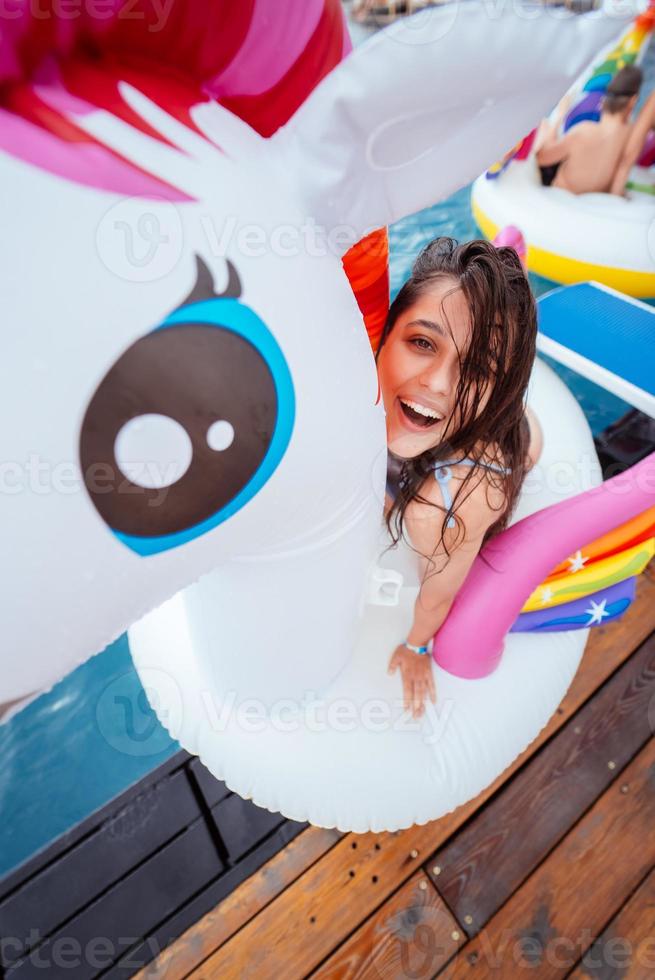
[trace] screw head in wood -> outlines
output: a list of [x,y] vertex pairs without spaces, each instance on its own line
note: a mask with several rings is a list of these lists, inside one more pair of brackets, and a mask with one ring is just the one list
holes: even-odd
[[471,925],[473,922],[473,917],[469,914],[468,914],[464,916],[464,921],[467,925]]
[[415,860],[418,856],[420,852],[416,849],[412,849],[410,853],[410,857]]
[[419,889],[423,891],[425,891],[426,890],[428,886],[426,881],[423,880],[419,882]]
[[437,876],[441,873],[441,869],[442,870],[440,866],[436,865],[437,866],[434,866],[432,870],[434,875]]
[[609,761],[607,765],[610,770],[614,770],[616,767],[616,763],[613,761]]
[[460,939],[460,935],[459,931],[455,930],[451,933],[451,937],[454,941],[458,941]]

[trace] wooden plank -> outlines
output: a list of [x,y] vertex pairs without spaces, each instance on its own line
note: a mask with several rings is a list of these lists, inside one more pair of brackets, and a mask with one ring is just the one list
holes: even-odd
[[655,740],[651,739],[624,772],[622,779],[612,785],[476,938],[469,941],[439,976],[440,980],[489,979],[527,974],[533,980],[549,980],[566,976],[655,863]]
[[340,840],[344,835],[334,829],[325,829],[311,826],[271,859],[268,863],[237,888],[223,901],[181,936],[179,940],[165,950],[156,960],[137,975],[136,980],[181,980],[267,905]]
[[[422,827],[413,827],[401,833],[405,851],[419,850],[420,860],[424,861],[425,848],[430,855],[453,833],[529,759],[539,746],[547,741],[614,671],[655,628],[655,582],[650,569],[638,579],[636,601],[620,621],[593,630],[577,675],[559,708],[549,723],[530,746],[479,796],[438,820]],[[365,903],[362,907],[354,897],[349,915],[344,918],[338,916],[322,933],[325,937],[316,953],[311,948],[314,940],[304,929],[310,915],[307,896],[320,882],[316,875],[318,866],[312,866],[308,876],[298,875],[289,891],[298,899],[289,900],[284,892],[260,913],[255,902],[245,902],[242,916],[233,912],[228,917],[229,926],[218,930],[214,940],[211,924],[206,930],[202,922],[196,927],[200,933],[197,957],[194,953],[194,929],[190,929],[170,953],[160,958],[163,964],[171,965],[173,972],[166,975],[167,980],[180,980],[204,961],[213,950],[218,951],[240,928],[239,941],[246,942],[256,934],[260,918],[264,916],[263,928],[269,928],[269,917],[284,944],[285,938],[303,934],[304,976],[308,973],[343,941],[348,934],[370,914]],[[415,862],[390,875],[387,896],[414,871]],[[359,835],[346,835],[327,855],[334,861],[337,852],[350,855],[351,840],[360,841]],[[222,914],[222,904],[212,914],[214,923]],[[299,945],[296,939],[288,938],[289,945]],[[197,978],[208,977],[203,968]],[[277,909],[281,901],[285,903],[278,916]],[[379,841],[385,841],[389,835],[379,835]],[[177,973],[178,954],[182,972]],[[159,959],[151,969],[158,969]]]
[[401,977],[410,977],[421,980],[432,977],[435,971],[448,961],[465,941],[465,935],[425,875],[420,872],[413,876],[384,904],[315,972],[311,974],[313,980],[390,980]]
[[585,954],[580,964],[570,975],[570,980],[585,980],[615,977],[621,980],[651,980],[655,975],[655,871],[652,871],[626,904]]
[[304,976],[317,966],[345,937],[396,889],[398,885],[414,873],[420,863],[434,848],[434,822],[414,829],[409,833],[349,835],[332,848],[324,857],[209,958],[191,976],[208,980],[234,976],[240,979],[283,976],[287,980]]
[[208,827],[204,820],[200,820],[147,860],[72,919],[64,924],[44,942],[28,955],[6,971],[7,980],[21,980],[38,976],[66,976],[67,980],[91,980],[98,975],[99,968],[105,968],[207,884],[223,870]]
[[0,904],[0,934],[11,937],[13,942],[3,949],[3,962],[6,966],[22,957],[34,942],[41,940],[133,868],[155,852],[200,816],[199,808],[184,771],[179,771],[146,790],[112,816],[92,834],[15,891]]
[[654,634],[536,757],[532,759],[507,787],[437,854],[429,871],[433,882],[470,937],[476,934],[489,920],[613,780],[619,778],[622,770],[653,734],[648,705],[655,704],[655,638]]

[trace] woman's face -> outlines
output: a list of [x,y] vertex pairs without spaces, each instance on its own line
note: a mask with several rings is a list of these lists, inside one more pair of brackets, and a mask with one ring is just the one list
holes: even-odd
[[456,281],[446,279],[431,285],[396,321],[378,356],[377,369],[386,416],[387,446],[395,454],[404,458],[414,457],[442,442],[445,430],[455,407],[455,398],[459,377],[459,361],[466,355],[471,333],[471,314],[466,300]]

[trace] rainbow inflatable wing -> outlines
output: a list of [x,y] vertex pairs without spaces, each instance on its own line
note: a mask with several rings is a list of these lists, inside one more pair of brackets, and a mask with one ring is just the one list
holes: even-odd
[[538,610],[521,614],[509,632],[550,632],[583,629],[608,623],[622,616],[634,600],[636,593],[636,578],[630,578],[625,580],[582,599],[569,602],[555,609]]
[[655,506],[577,551],[558,566],[527,600],[520,615],[512,628],[512,632],[576,629],[603,624],[622,615],[634,599],[636,578],[645,568],[655,553]]
[[[573,620],[581,615],[581,605],[565,609],[567,602],[587,602],[594,622],[602,622],[608,601],[617,603],[617,610],[630,594],[627,590],[593,600],[596,592],[626,581],[641,572],[653,555],[653,501],[655,494],[655,452],[625,472],[586,492],[554,504],[517,522],[488,543],[475,562],[444,623],[434,639],[433,655],[438,665],[462,678],[484,677],[499,666],[505,635],[517,621],[520,608],[517,598],[520,589],[540,582],[521,611],[533,618],[521,621],[516,632],[524,632],[528,622],[536,632],[561,619]],[[544,574],[565,548],[573,557],[558,565],[544,584]],[[600,557],[585,569],[585,541],[594,540],[591,551]],[[547,601],[553,608],[553,618],[534,617]],[[622,551],[622,544],[636,537],[641,540]],[[562,574],[562,566],[568,566],[569,571]],[[482,637],[479,624],[485,625]]]

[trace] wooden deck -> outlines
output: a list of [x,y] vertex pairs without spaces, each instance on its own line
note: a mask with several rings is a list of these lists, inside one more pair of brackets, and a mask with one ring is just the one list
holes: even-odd
[[141,980],[223,980],[227,978],[353,980],[397,978],[549,978],[562,977],[633,980],[655,977],[655,571],[653,564],[639,582],[638,599],[621,622],[594,630],[576,678],[550,723],[523,755],[476,799],[437,821],[397,833],[356,835],[309,827],[138,975]]

